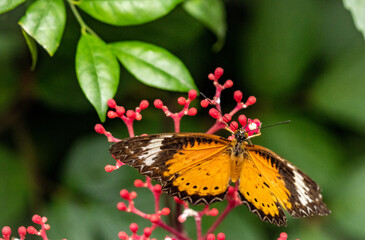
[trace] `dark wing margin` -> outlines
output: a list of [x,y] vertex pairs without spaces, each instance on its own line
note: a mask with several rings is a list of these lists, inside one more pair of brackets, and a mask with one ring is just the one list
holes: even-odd
[[[303,217],[316,216],[316,215],[323,216],[327,215],[331,212],[323,201],[320,187],[309,177],[291,163],[270,150],[260,146],[254,145],[248,145],[247,148],[249,151],[251,157],[254,158],[259,170],[264,173],[273,169],[277,170],[285,184],[285,188],[289,191],[288,202],[281,201],[282,207],[295,218]],[[270,179],[270,175],[269,173],[264,175],[269,178],[267,181],[273,183],[273,188],[280,188],[280,186],[275,186],[280,182],[275,179]]]

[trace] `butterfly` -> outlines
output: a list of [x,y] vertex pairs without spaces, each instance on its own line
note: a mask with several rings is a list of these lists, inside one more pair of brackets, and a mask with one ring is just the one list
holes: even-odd
[[242,127],[234,132],[234,139],[228,139],[215,135],[200,133],[169,133],[140,136],[124,139],[111,146],[110,153],[116,159],[135,168],[142,174],[161,183],[163,191],[171,195],[187,201],[194,205],[199,203],[208,204],[225,199],[230,184],[237,183],[239,196],[243,203],[262,220],[279,226],[286,225],[286,218],[284,210],[295,218],[319,215],[328,215],[330,211],[322,200],[321,189],[313,180],[292,164],[267,148],[252,144],[249,140],[252,136]]

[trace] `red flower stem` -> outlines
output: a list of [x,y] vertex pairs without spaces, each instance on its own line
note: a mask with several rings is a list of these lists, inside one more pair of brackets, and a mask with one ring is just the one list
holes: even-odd
[[208,234],[212,233],[219,225],[229,213],[229,212],[237,206],[240,205],[235,201],[237,200],[231,199],[233,200],[229,200],[227,207],[225,209],[215,222],[213,224],[204,236],[203,239],[206,239]]
[[160,220],[156,223],[156,224],[162,228],[163,228],[169,232],[173,234],[180,240],[190,240],[190,238],[186,237],[186,236],[179,232],[175,229],[169,226]]
[[244,103],[240,102],[242,103],[237,103],[236,107],[228,114],[231,116],[235,115],[238,111],[244,108],[245,108]]
[[221,129],[225,128],[226,126],[227,125],[223,122],[219,120],[217,120],[215,124],[205,133],[210,134],[212,134],[216,132]]
[[177,117],[173,117],[175,129],[175,133],[179,133],[180,131],[180,125],[181,117],[177,115],[175,116]]
[[133,125],[133,121],[131,121],[125,120],[125,123],[127,127],[128,131],[130,137],[134,137],[135,136],[134,131]]

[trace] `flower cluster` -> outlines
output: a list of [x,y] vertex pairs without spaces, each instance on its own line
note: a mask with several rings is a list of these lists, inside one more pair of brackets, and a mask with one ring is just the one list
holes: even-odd
[[[19,240],[25,240],[27,233],[30,234],[39,236],[44,240],[48,240],[47,236],[46,231],[50,229],[50,225],[45,223],[47,222],[47,217],[42,217],[38,215],[34,215],[31,220],[36,224],[42,225],[41,226],[41,227],[38,231],[35,227],[31,226],[26,227],[22,226],[18,228]],[[6,226],[2,228],[2,234],[3,238],[0,238],[0,240],[9,240],[14,238],[11,238],[11,228],[7,226]],[[67,239],[62,239],[65,240]]]
[[[190,208],[188,203],[181,200],[175,197],[176,207],[172,217],[176,219],[174,228],[162,220],[161,216],[172,214],[169,208],[160,208],[159,200],[161,192],[161,187],[159,184],[153,185],[150,178],[146,177],[146,181],[138,180],[134,183],[136,187],[144,187],[149,189],[153,194],[155,202],[155,206],[154,213],[149,214],[141,211],[134,205],[134,200],[137,196],[137,192],[130,192],[125,189],[121,191],[120,195],[128,203],[120,202],[117,206],[119,210],[133,213],[151,222],[151,227],[145,228],[142,234],[138,235],[138,225],[133,222],[130,226],[131,235],[123,231],[119,233],[119,239],[148,239],[155,228],[160,227],[168,231],[173,237],[167,235],[166,239],[173,239],[175,238],[184,240],[191,239],[184,233],[182,225],[188,217],[193,217],[196,223],[197,235],[196,239],[225,239],[225,233],[212,234],[231,210],[242,203],[238,196],[237,186],[229,188],[227,196],[227,205],[223,212],[219,214],[218,210],[207,206],[201,211],[196,211]],[[206,133],[212,134],[224,127],[232,133],[238,129],[238,123],[232,120],[233,116],[240,110],[248,107],[256,102],[256,98],[252,96],[245,101],[242,101],[243,95],[241,91],[235,91],[233,97],[237,104],[229,113],[223,114],[221,107],[221,94],[223,90],[233,86],[233,80],[228,80],[221,84],[218,81],[223,74],[223,68],[217,68],[214,73],[209,74],[208,77],[212,81],[216,91],[212,99],[205,97],[200,104],[204,109],[210,106],[209,115],[216,120],[214,124]],[[161,99],[156,99],[153,104],[157,109],[161,109],[165,115],[173,120],[175,128],[175,132],[180,132],[180,121],[184,115],[195,116],[197,113],[197,109],[190,106],[191,102],[196,99],[198,93],[194,90],[189,90],[187,98],[180,96],[177,100],[178,104],[182,106],[182,110],[175,113],[171,112]],[[130,137],[134,136],[133,124],[134,120],[142,120],[141,110],[146,109],[149,105],[148,100],[142,100],[139,106],[134,110],[125,110],[125,108],[117,105],[113,99],[108,101],[108,106],[112,109],[108,113],[108,118],[119,118],[123,120],[127,127]],[[259,134],[261,123],[258,119],[249,119],[244,115],[239,115],[238,121],[249,136],[255,134]],[[204,235],[202,232],[201,223],[203,215],[208,216],[217,216],[216,220]],[[103,134],[107,137],[109,142],[117,142],[120,140],[113,137],[111,133],[105,130],[101,123],[95,126],[96,133]],[[114,171],[125,164],[116,159],[116,165],[108,165],[104,168],[107,172]]]

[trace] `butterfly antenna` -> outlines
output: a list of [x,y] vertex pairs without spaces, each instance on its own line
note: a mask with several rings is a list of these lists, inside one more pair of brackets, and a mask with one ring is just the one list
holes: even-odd
[[[228,117],[225,117],[221,111],[217,108],[215,103],[214,103],[207,97],[201,92],[200,93],[209,103],[211,105],[218,111],[225,120],[227,120],[227,122],[225,122],[226,126],[226,129],[233,134],[234,132],[228,127],[232,124],[230,123],[228,126],[229,119],[226,118]],[[233,128],[236,128],[234,127],[236,126],[232,125]]]
[[270,127],[278,125],[290,123],[291,121],[292,120],[287,120],[285,121],[284,121],[272,124],[261,127],[259,128],[261,129]]

